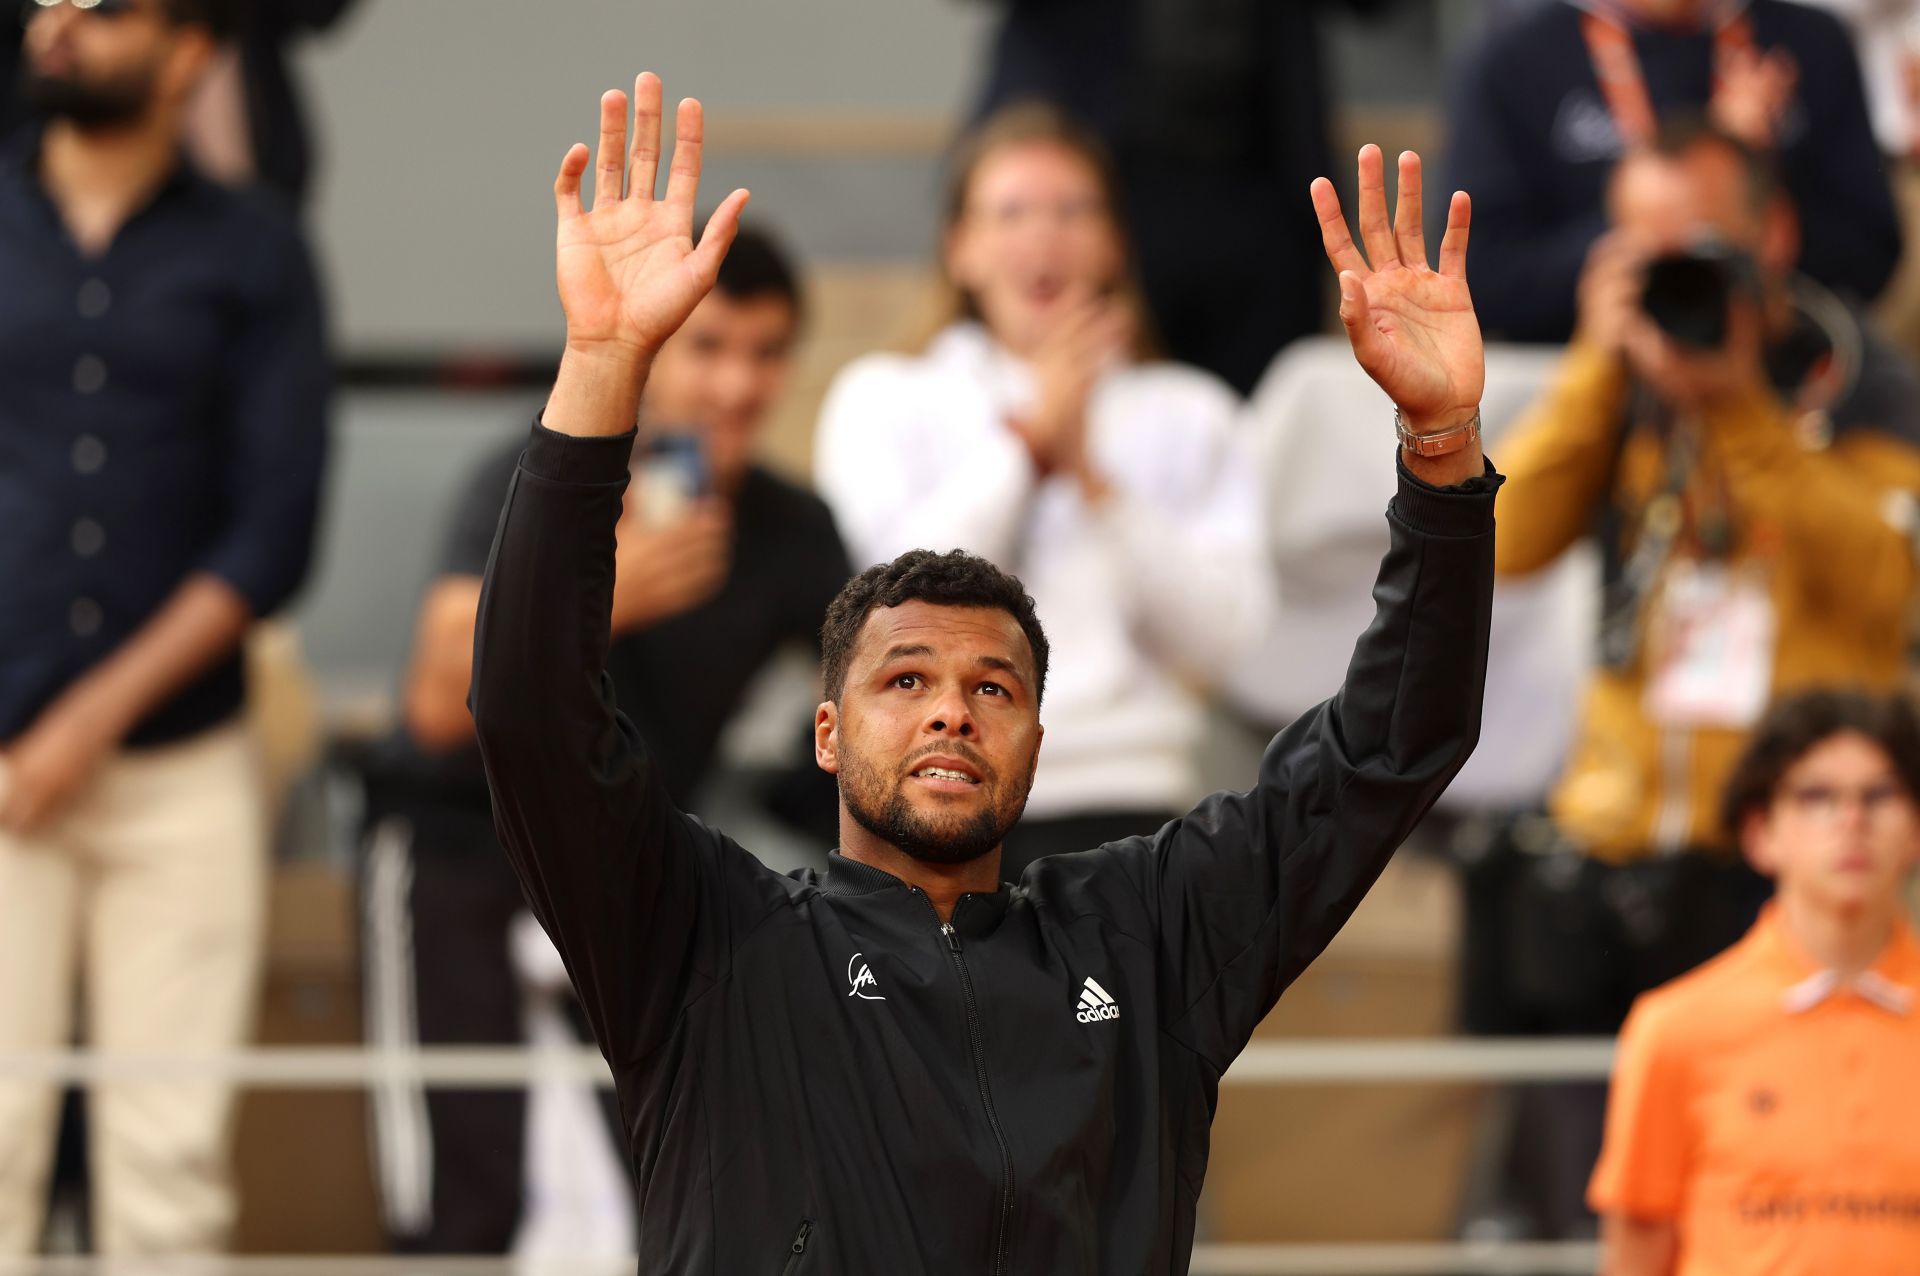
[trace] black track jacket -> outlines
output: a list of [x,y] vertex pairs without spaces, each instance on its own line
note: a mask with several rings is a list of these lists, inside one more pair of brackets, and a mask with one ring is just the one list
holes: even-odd
[[1155,835],[1036,862],[1018,884],[962,898],[944,927],[927,897],[887,874],[835,855],[827,871],[777,876],[729,838],[672,807],[642,740],[614,706],[606,674],[615,538],[632,436],[574,439],[536,427],[506,500],[480,606],[471,700],[501,836],[536,914],[558,945],[616,1079],[637,1185],[640,1270],[718,1276],[1181,1273],[1187,1270],[1219,1078],[1286,987],[1328,943],[1476,744],[1493,585],[1494,476],[1439,490],[1405,474],[1388,514],[1393,538],[1376,586],[1377,618],[1360,640],[1343,690],[1273,739],[1249,792],[1215,794]]

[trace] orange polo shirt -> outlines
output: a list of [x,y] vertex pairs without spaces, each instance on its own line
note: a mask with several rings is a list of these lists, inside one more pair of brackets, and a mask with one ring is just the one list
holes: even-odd
[[1678,1223],[1679,1255],[1675,1276],[1866,1276],[1920,1273],[1920,947],[1904,925],[1871,971],[1843,987],[1796,948],[1771,905],[1747,936],[1708,965],[1640,998],[1622,1032],[1612,1083],[1604,1148],[1588,1192],[1595,1211]]

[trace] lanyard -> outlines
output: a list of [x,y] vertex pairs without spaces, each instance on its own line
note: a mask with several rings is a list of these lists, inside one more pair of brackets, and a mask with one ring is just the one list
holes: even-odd
[[[1646,145],[1657,132],[1657,118],[1629,28],[1623,21],[1590,8],[1581,14],[1581,25],[1596,78],[1623,142],[1630,147]],[[1716,66],[1731,52],[1755,48],[1751,20],[1742,12],[1735,12],[1717,22],[1714,31]]]

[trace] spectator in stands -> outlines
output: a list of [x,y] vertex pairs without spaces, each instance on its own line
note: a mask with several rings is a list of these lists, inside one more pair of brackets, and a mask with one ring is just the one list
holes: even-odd
[[[263,794],[240,713],[245,692],[240,647],[249,625],[282,605],[306,573],[316,514],[330,376],[316,284],[298,231],[269,207],[210,183],[178,158],[180,115],[224,34],[203,0],[131,0],[118,6],[37,5],[25,33],[26,88],[47,122],[13,136],[0,151],[0,1050],[54,1050],[71,1043],[77,981],[86,985],[84,1037],[101,1050],[231,1051],[248,1039],[260,966],[267,846]],[[98,1085],[92,1115],[96,1237],[107,1254],[213,1251],[227,1243],[236,1207],[226,1156],[232,1093],[223,1083]],[[0,1085],[0,1256],[30,1253],[39,1241],[56,1090],[16,1081]]]
[[1458,77],[1449,107],[1449,184],[1475,192],[1475,308],[1491,335],[1518,341],[1565,342],[1576,324],[1576,285],[1591,249],[1606,228],[1608,177],[1624,153],[1650,140],[1661,117],[1699,111],[1773,157],[1800,212],[1804,247],[1800,267],[1810,278],[1855,301],[1877,298],[1901,255],[1900,228],[1849,35],[1833,17],[1784,0],[1584,0],[1551,0],[1490,32]]
[[1920,68],[1920,0],[1800,0],[1833,13],[1847,24],[1854,38],[1875,130],[1884,154],[1894,158],[1911,158],[1920,147],[1920,112],[1915,109],[1916,79]]
[[1913,1271],[1920,1250],[1920,1145],[1920,955],[1902,893],[1920,859],[1920,722],[1906,701],[1819,690],[1785,701],[1764,720],[1732,775],[1723,814],[1754,866],[1775,880],[1777,897],[1742,941],[1709,965],[1638,1000],[1624,1032],[1614,1073],[1605,1148],[1591,1186],[1592,1205],[1605,1216],[1606,1276],[1687,1276],[1710,1272],[1766,1272],[1784,1276],[1900,1276]]
[[[355,0],[219,0],[228,33],[182,117],[182,131],[190,156],[205,175],[236,186],[257,182],[287,198],[295,208],[304,204],[314,163],[312,143],[286,50],[300,36],[327,30],[339,21]],[[0,135],[31,117],[32,104],[12,90],[19,56],[19,29],[0,22]],[[92,10],[107,16],[137,8],[144,0],[101,0]],[[48,7],[50,0],[23,0],[30,7]]]
[[[1507,574],[1535,572],[1588,534],[1599,537],[1605,567],[1599,650],[1571,757],[1549,805],[1563,855],[1543,856],[1510,909],[1518,1025],[1548,1032],[1610,1033],[1636,996],[1711,956],[1743,933],[1763,899],[1765,884],[1734,857],[1715,800],[1752,725],[1775,694],[1834,679],[1887,688],[1904,672],[1913,586],[1913,494],[1920,486],[1920,379],[1858,315],[1817,285],[1792,274],[1796,220],[1762,156],[1711,126],[1676,124],[1619,166],[1610,189],[1613,230],[1597,244],[1581,283],[1581,327],[1553,385],[1504,443],[1498,567]],[[1599,1095],[1594,1091],[1557,1109],[1571,1126],[1543,1140],[1563,1152],[1556,1181],[1570,1219],[1582,1217],[1578,1187],[1598,1139]]]
[[[1893,173],[1896,198],[1908,244],[1920,242],[1920,0],[1802,0],[1831,11],[1850,27],[1862,68],[1876,135]],[[1875,313],[1888,335],[1909,352],[1920,352],[1920,256],[1909,250],[1878,302]]]
[[1276,352],[1295,338],[1320,330],[1326,317],[1324,272],[1316,226],[1298,191],[1329,170],[1328,105],[1332,98],[1323,62],[1322,20],[1335,8],[1372,13],[1394,0],[1209,0],[1002,0],[1007,12],[996,34],[975,122],[1022,101],[1045,100],[1086,124],[1116,158],[1118,195],[1115,211],[1134,231],[1144,294],[1159,336],[1171,357],[1208,369],[1246,395]]
[[[619,541],[610,668],[621,708],[656,745],[664,781],[683,810],[713,767],[720,738],[757,671],[788,643],[817,645],[820,616],[852,572],[830,514],[821,500],[753,462],[754,446],[789,378],[803,307],[796,275],[773,238],[742,228],[709,295],[654,362],[642,408],[641,433]],[[378,1045],[513,1043],[522,1039],[521,994],[509,957],[509,929],[525,905],[495,836],[486,783],[467,706],[477,604],[498,517],[521,448],[518,442],[481,468],[456,516],[445,565],[423,600],[404,690],[404,728],[370,768],[366,891],[369,1036]],[[375,1095],[382,1182],[390,1225],[403,1248],[432,1253],[505,1253],[521,1220],[526,1095],[517,1091],[429,1092],[386,1089]]]
[[992,119],[963,148],[947,207],[944,266],[952,294],[951,321],[917,357],[871,355],[846,368],[829,393],[816,439],[816,477],[862,567],[920,546],[961,547],[1021,576],[1061,657],[1048,702],[1048,740],[1024,820],[1007,838],[1002,874],[1011,881],[1036,857],[1154,831],[1182,807],[1197,785],[1192,755],[1203,724],[1197,689],[1258,635],[1269,610],[1259,494],[1228,387],[1199,370],[1153,359],[1110,174],[1098,144],[1050,107],[1029,104]]

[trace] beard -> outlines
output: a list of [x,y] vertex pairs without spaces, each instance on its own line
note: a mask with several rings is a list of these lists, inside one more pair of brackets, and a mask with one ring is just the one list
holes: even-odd
[[22,92],[29,105],[49,118],[66,121],[81,129],[111,128],[131,124],[147,113],[153,97],[154,77],[150,74],[130,74],[111,80],[89,83],[72,76],[51,76],[29,71],[23,79]]
[[919,862],[946,865],[964,864],[997,849],[1023,813],[1031,780],[1011,802],[1003,798],[996,780],[982,779],[985,804],[969,814],[927,815],[915,809],[906,797],[903,778],[891,784],[862,758],[847,756],[839,777],[839,792],[849,814],[870,833]]

